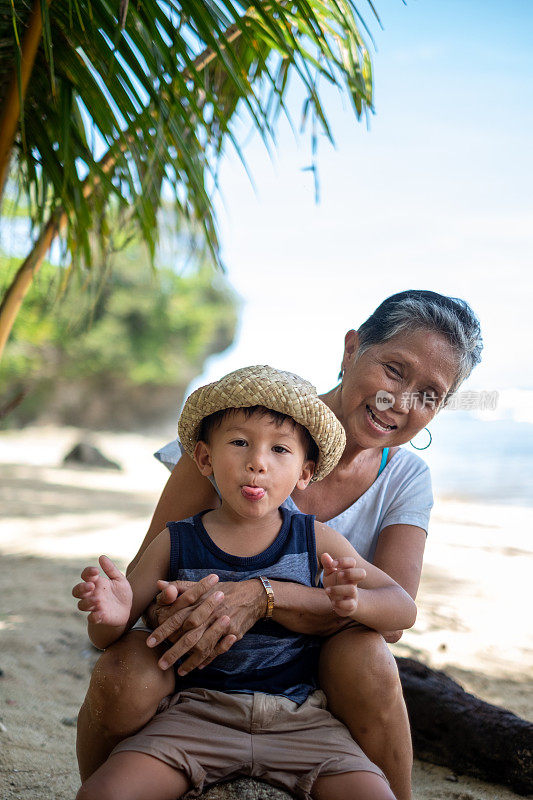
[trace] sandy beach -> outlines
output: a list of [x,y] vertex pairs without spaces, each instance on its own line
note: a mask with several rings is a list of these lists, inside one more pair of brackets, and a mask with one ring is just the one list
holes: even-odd
[[[75,721],[97,653],[86,638],[85,620],[70,593],[83,567],[104,551],[123,568],[138,549],[167,472],[151,455],[163,439],[131,434],[93,434],[93,440],[107,456],[123,464],[122,472],[61,466],[63,455],[83,434],[78,430],[48,427],[0,434],[0,583],[0,800],[15,798],[73,800],[78,784],[75,756]],[[393,649],[397,655],[412,656],[449,674],[467,690],[533,721],[533,639],[526,609],[531,608],[533,508],[437,500],[432,519],[419,598],[418,622]],[[511,790],[455,775],[449,770],[417,762],[414,773],[414,800],[510,800],[517,797]]]

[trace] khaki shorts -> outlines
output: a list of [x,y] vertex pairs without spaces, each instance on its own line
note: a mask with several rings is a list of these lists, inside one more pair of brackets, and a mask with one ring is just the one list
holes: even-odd
[[316,690],[301,706],[282,696],[263,694],[228,693],[204,689],[191,689],[163,699],[155,717],[138,733],[118,744],[112,752],[135,751],[151,755],[184,772],[192,783],[188,797],[199,795],[205,786],[241,775],[257,777],[307,799],[317,776],[356,771],[369,771],[385,777],[380,769],[368,759],[350,735],[348,729],[327,711],[325,694]]

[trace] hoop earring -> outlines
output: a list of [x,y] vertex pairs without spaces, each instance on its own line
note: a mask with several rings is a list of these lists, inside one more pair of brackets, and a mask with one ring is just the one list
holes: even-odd
[[429,440],[427,444],[423,447],[418,447],[414,444],[412,440],[410,440],[410,443],[413,448],[420,451],[423,450],[427,449],[431,444],[432,440],[432,435],[430,431],[426,426],[423,430],[425,430],[429,436]]

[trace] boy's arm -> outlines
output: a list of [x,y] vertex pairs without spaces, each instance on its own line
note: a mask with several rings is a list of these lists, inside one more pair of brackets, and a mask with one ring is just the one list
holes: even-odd
[[[321,554],[328,553],[333,559],[354,558],[356,563],[356,610],[348,615],[354,620],[366,626],[379,631],[401,630],[411,627],[416,619],[416,604],[407,592],[383,571],[361,557],[347,540],[337,532],[323,523],[315,522],[317,557],[320,564]],[[353,582],[349,579],[343,580],[342,571],[337,581],[338,584],[348,584]],[[359,578],[360,574],[357,570],[364,570],[364,577]]]
[[[114,567],[114,579],[118,581],[128,581],[132,591],[131,605],[128,616],[124,623],[117,625],[108,624],[96,621],[97,615],[90,614],[88,620],[88,635],[95,646],[103,650],[115,641],[134,624],[146,607],[153,599],[158,590],[157,581],[167,579],[170,554],[170,537],[168,529],[164,529],[148,546],[127,579]],[[110,572],[106,570],[106,574],[113,580]]]

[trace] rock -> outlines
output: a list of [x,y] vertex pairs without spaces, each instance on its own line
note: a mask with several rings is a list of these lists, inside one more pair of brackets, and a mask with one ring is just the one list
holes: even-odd
[[62,724],[69,727],[75,727],[77,724],[77,717],[65,717],[61,719],[61,724]]
[[63,464],[77,464],[85,466],[117,470],[121,471],[122,467],[116,462],[109,459],[100,452],[100,450],[93,445],[85,441],[81,441],[72,448],[63,459]]
[[216,785],[203,792],[201,796],[204,800],[293,800],[293,795],[261,781],[249,778],[241,778],[221,784]]
[[485,702],[467,692],[457,683],[442,672],[431,669],[417,661],[405,658],[396,658],[411,724],[414,752],[419,759],[450,768],[454,773],[465,774],[493,783],[508,785],[518,794],[526,795],[533,792],[533,725],[504,709]]

